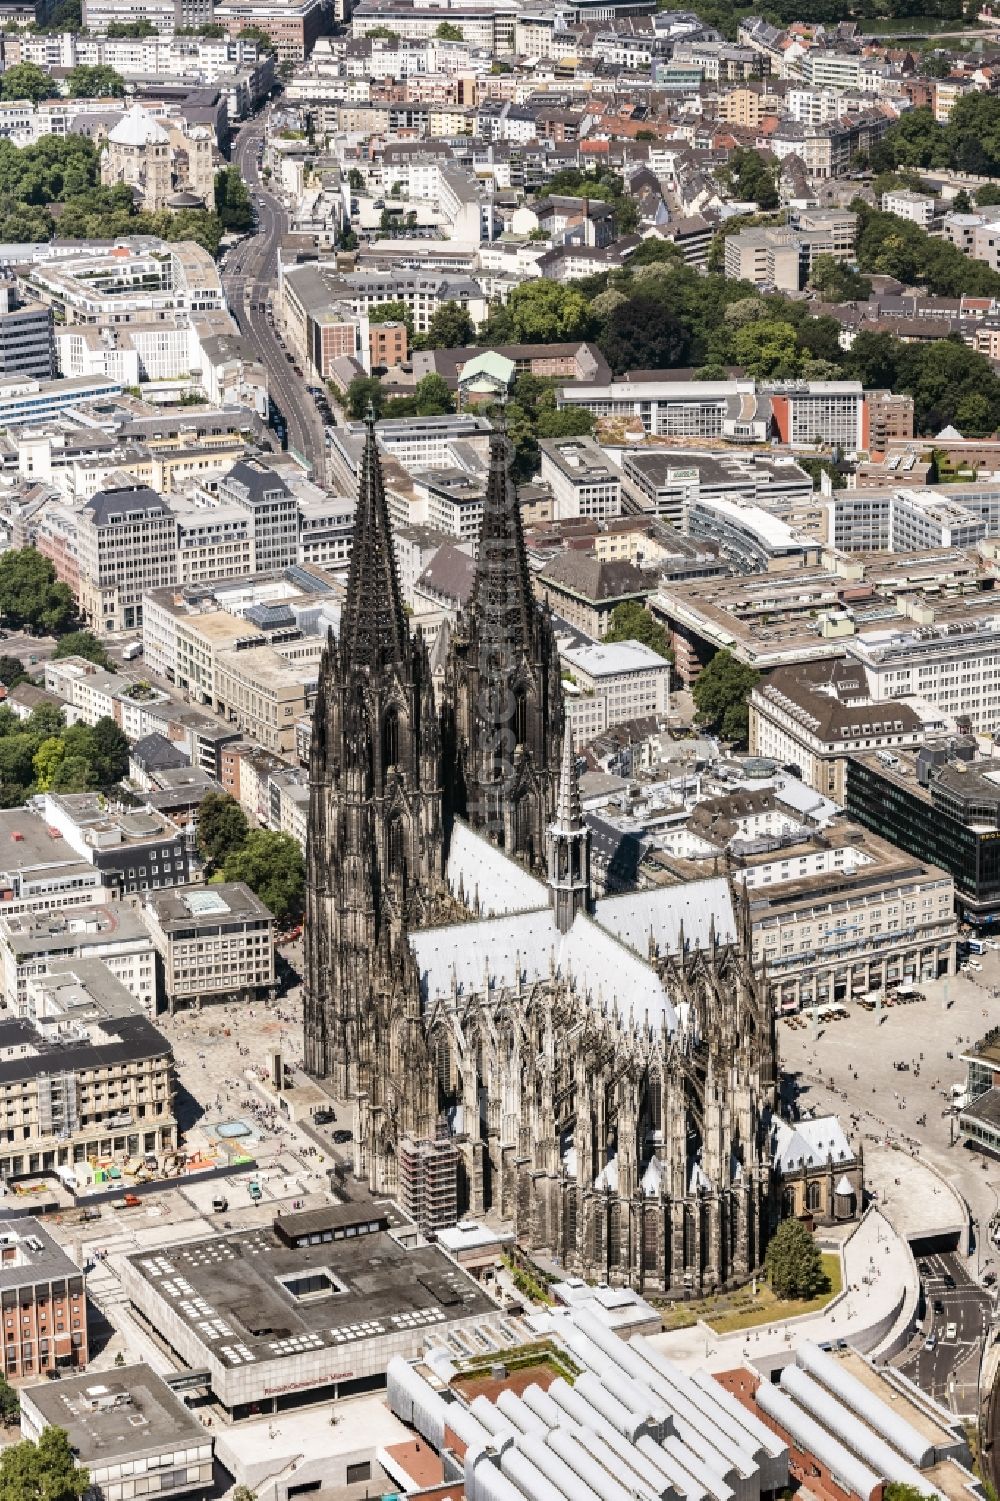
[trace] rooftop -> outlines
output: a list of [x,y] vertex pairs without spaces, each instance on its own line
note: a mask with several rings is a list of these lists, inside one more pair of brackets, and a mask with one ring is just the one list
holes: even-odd
[[38,1410],[46,1424],[64,1428],[77,1458],[84,1467],[102,1468],[120,1458],[159,1454],[163,1449],[182,1448],[209,1443],[205,1428],[160,1376],[147,1365],[139,1363],[104,1372],[66,1375],[57,1383],[46,1382],[28,1389],[21,1397]]
[[31,1281],[79,1275],[80,1269],[35,1218],[28,1216],[10,1220],[0,1220],[0,1246],[4,1253],[0,1266],[0,1290],[17,1287]]
[[270,1225],[131,1256],[128,1263],[219,1362],[232,1368],[328,1349],[347,1354],[353,1343],[495,1312],[493,1301],[435,1245],[416,1243],[391,1230],[351,1233],[341,1238],[315,1236],[319,1243],[290,1248],[278,1232],[278,1219]]
[[240,922],[250,919],[273,922],[272,915],[264,903],[243,882],[223,882],[209,886],[176,887],[144,893],[144,905],[154,916],[161,930],[172,934],[176,929],[204,928],[226,923],[230,918]]

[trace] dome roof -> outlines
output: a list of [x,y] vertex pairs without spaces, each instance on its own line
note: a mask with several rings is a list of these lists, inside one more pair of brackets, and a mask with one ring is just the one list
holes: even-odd
[[167,134],[150,113],[141,105],[137,103],[131,107],[109,133],[109,142],[116,144],[134,146],[140,146],[152,143],[162,144],[168,141]]

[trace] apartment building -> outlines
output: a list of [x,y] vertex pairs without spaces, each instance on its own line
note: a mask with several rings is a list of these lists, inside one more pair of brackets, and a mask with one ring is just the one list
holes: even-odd
[[935,199],[930,195],[903,189],[893,189],[882,194],[880,209],[916,224],[925,230],[929,228],[935,213]]
[[0,1345],[3,1375],[10,1381],[83,1368],[88,1360],[87,1317],[84,1273],[34,1216],[0,1220]]
[[142,627],[142,593],[177,582],[177,526],[172,512],[159,494],[147,486],[101,491],[84,505],[78,515],[77,544],[80,575],[80,610],[87,623],[99,633],[113,633]]
[[566,439],[544,440],[539,444],[541,482],[550,486],[552,493],[552,520],[559,521],[580,517],[602,521],[621,515],[622,471],[607,457],[602,448],[589,437],[575,437]]
[[112,901],[67,912],[18,913],[0,916],[0,969],[6,1006],[20,1017],[28,1014],[29,983],[34,977],[45,974],[54,961],[96,958],[102,960],[112,975],[124,986],[148,1016],[157,1011],[157,977],[152,938],[134,908],[122,902]]
[[669,711],[670,663],[646,645],[636,641],[562,647],[560,655],[564,670],[564,708],[573,732],[574,744],[579,750],[595,737],[616,725],[645,716],[665,716]]
[[806,663],[776,670],[756,685],[750,696],[749,753],[797,767],[804,782],[843,806],[846,799],[847,769],[849,756],[864,746],[895,755],[900,748],[918,746],[930,737],[956,731],[954,719],[918,698],[873,699],[866,674],[856,660],[846,659],[829,663]]
[[613,613],[618,605],[626,603],[644,604],[653,586],[653,579],[628,561],[602,561],[592,554],[566,549],[547,562],[535,577],[533,583],[536,596],[575,628],[595,640],[602,640],[609,630]]
[[216,710],[268,751],[281,755],[295,753],[295,722],[312,708],[318,677],[318,653],[312,663],[294,664],[270,646],[260,646],[250,651],[229,650],[217,652],[215,668]]
[[275,976],[274,917],[263,902],[242,882],[227,882],[206,887],[175,888],[169,891],[147,893],[143,902],[143,916],[158,954],[164,992],[171,1015],[178,1006],[224,999],[246,1002],[274,996]]

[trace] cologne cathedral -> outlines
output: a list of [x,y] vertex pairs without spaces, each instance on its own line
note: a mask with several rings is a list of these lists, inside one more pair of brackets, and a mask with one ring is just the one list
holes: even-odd
[[776,1035],[769,989],[750,961],[749,913],[723,877],[594,899],[590,878],[590,832],[582,815],[573,750],[563,719],[560,667],[551,618],[533,598],[505,434],[493,434],[474,593],[435,653],[444,670],[435,694],[428,646],[409,631],[400,592],[374,422],[370,420],[361,463],[352,557],[339,637],[329,636],[322,660],[311,742],[305,1005],[306,1065],[354,1110],[356,1174],[378,1193],[397,1192],[397,1144],[449,1130],[459,1157],[461,1210],[513,1220],[520,1244],[545,1250],[574,1274],[667,1289],[707,1288],[743,1279],[761,1264],[780,1196],[772,1177],[770,1142],[776,1101]]

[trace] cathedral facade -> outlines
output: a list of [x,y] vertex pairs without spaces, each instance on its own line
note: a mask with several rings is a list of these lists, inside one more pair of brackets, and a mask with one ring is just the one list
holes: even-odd
[[563,730],[560,668],[550,616],[532,596],[505,435],[494,434],[474,595],[444,643],[443,683],[436,703],[427,647],[409,633],[400,595],[374,425],[370,421],[363,454],[349,583],[339,636],[325,645],[313,725],[306,931],[305,1043],[307,1068],[354,1110],[356,1173],[378,1193],[397,1191],[397,1146],[403,1134],[429,1138],[446,1119],[460,1155],[462,1208],[512,1219],[521,1244],[549,1252],[574,1274],[667,1289],[707,1288],[739,1280],[759,1268],[780,1201],[772,1176],[770,1143],[776,1102],[776,1024],[767,985],[751,964],[749,914],[723,877],[594,900],[590,888],[590,834],[581,812],[571,739]]

